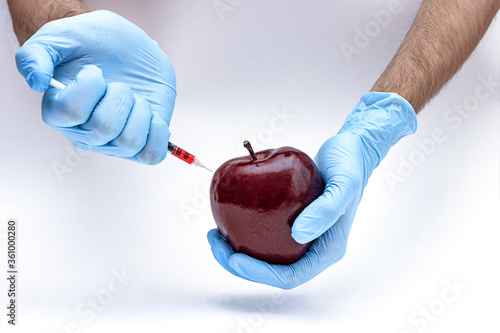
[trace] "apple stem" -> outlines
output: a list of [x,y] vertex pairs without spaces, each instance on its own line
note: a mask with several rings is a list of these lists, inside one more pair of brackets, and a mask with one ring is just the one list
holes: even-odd
[[257,160],[257,156],[256,156],[250,143],[248,140],[245,140],[243,143],[244,147],[248,150],[253,160],[255,161]]

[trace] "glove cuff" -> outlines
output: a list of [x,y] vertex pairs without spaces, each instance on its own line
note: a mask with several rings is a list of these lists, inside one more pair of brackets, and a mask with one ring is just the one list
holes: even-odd
[[364,144],[368,145],[377,156],[373,156],[373,170],[386,155],[391,147],[406,135],[413,134],[417,128],[417,119],[414,109],[408,101],[396,93],[369,92],[362,95],[359,103],[348,116],[339,134],[347,132],[359,135],[362,139]]

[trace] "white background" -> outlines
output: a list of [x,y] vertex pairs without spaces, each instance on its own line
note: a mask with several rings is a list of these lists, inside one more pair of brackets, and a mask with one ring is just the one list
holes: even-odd
[[[187,166],[170,157],[154,168],[95,154],[81,158],[60,180],[54,171],[53,163],[64,163],[72,146],[59,134],[43,124],[40,115],[40,95],[31,91],[15,68],[14,56],[17,46],[4,0],[0,1],[0,217],[4,234],[7,218],[17,218],[19,225],[19,332],[63,332],[74,323],[81,332],[138,331],[161,332],[297,332],[302,331],[357,332],[443,332],[498,331],[499,295],[498,272],[500,95],[497,88],[457,126],[445,120],[446,110],[473,100],[479,77],[499,79],[500,23],[495,22],[472,57],[460,72],[419,116],[419,131],[396,145],[371,178],[353,225],[346,257],[312,281],[289,292],[241,280],[226,272],[213,258],[205,234],[215,225],[205,198],[211,175],[202,169]],[[387,8],[387,1],[232,1],[234,9],[219,16],[211,1],[110,1],[86,1],[91,9],[109,9],[127,17],[156,39],[175,65],[179,93],[171,127],[172,141],[191,151],[213,168],[230,158],[245,153],[239,146],[244,139],[253,138],[258,149],[290,145],[314,155],[322,142],[336,133],[362,93],[369,90],[395,52],[415,16],[420,2],[404,2],[400,13],[348,62],[339,46],[342,42],[353,44],[356,26],[362,29],[374,19],[370,12]],[[125,270],[133,279],[91,318],[76,313],[89,297],[103,297],[115,271]],[[428,139],[436,128],[445,130],[447,137],[427,156],[419,161],[418,143]],[[402,162],[411,158],[419,164],[402,182],[391,185],[386,175],[397,172]],[[277,110],[286,110],[295,116],[283,130],[269,134],[269,125]],[[448,280],[466,286],[453,301],[440,308]],[[431,306],[435,314],[425,327],[409,322],[417,310]],[[6,327],[5,307],[7,286],[3,273],[0,281],[1,331]],[[2,272],[5,266],[5,238],[0,238]],[[189,206],[196,214],[189,217],[180,213]]]

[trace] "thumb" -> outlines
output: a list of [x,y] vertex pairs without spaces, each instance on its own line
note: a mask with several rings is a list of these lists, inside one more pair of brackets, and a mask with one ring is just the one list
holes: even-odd
[[35,40],[37,39],[30,39],[16,52],[16,61],[17,69],[24,78],[34,92],[44,92],[48,87],[54,71],[55,61],[58,57],[57,54],[48,43],[40,43]]
[[37,92],[43,92],[48,89],[50,81],[54,73],[54,68],[71,55],[77,46],[72,40],[67,32],[68,24],[64,21],[72,18],[52,21],[47,23],[43,26],[29,39],[23,45],[17,52],[15,56],[17,68],[21,75],[25,78],[31,89]]
[[292,227],[292,237],[299,243],[304,244],[313,240],[320,236],[334,224],[346,211],[347,206],[354,195],[354,187],[349,182],[341,181],[333,181],[328,184],[323,194],[314,201],[302,211],[295,221]]

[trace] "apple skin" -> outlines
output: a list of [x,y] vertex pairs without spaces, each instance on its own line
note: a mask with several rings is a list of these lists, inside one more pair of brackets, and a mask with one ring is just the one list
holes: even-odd
[[321,175],[317,167],[308,155],[297,149],[290,147],[264,150],[256,153],[257,158],[255,162],[249,155],[229,160],[219,167],[214,174],[210,188],[211,207],[215,221],[221,233],[231,245],[234,250],[271,264],[282,264],[287,265],[295,262],[303,256],[311,243],[299,244],[291,237],[291,228],[295,220],[302,210],[324,192],[324,183]]

